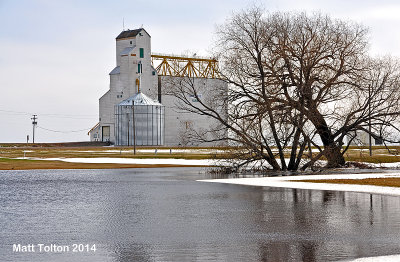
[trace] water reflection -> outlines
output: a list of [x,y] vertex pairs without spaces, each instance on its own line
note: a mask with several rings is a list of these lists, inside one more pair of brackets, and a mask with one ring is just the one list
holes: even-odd
[[[280,199],[284,200],[271,212],[275,215],[264,216],[266,223],[280,227],[277,231],[286,233],[295,232],[295,239],[302,240],[300,246],[294,249],[287,248],[289,258],[297,257],[304,261],[331,260],[364,256],[373,256],[381,254],[394,254],[399,253],[399,209],[400,199],[396,197],[356,193],[329,191],[318,191],[291,189],[282,190],[274,189],[265,189],[264,199],[265,209],[270,208],[272,203],[277,203]],[[270,227],[266,230],[270,232],[275,229]],[[299,251],[301,255],[294,254]],[[286,219],[278,219],[284,217]]]
[[[358,193],[258,187],[195,182],[206,176],[197,168],[169,169],[102,170],[74,170],[23,172],[0,172],[0,234],[0,261],[47,261],[51,260],[64,261],[78,260],[93,261],[306,261],[330,261],[367,256],[397,254],[400,243],[400,198]],[[97,253],[76,255],[66,254],[34,254],[13,254],[10,250],[11,243],[48,243],[69,244],[74,241],[98,244]]]
[[152,261],[151,251],[151,247],[147,245],[135,243],[134,242],[130,243],[128,241],[128,243],[120,245],[115,245],[114,248],[112,255],[114,257],[114,261],[119,261],[123,262],[128,261]]

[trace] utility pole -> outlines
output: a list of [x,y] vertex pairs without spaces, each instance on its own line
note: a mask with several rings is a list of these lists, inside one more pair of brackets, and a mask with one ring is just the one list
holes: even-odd
[[372,144],[371,127],[371,87],[369,84],[368,89],[368,93],[369,99],[368,103],[369,119],[369,155],[372,156]]
[[[136,155],[136,131],[135,114],[135,103],[133,99],[132,102],[132,113],[133,131],[133,141],[134,151],[134,155]],[[138,66],[139,79],[136,80],[137,88],[137,93],[140,93],[141,78],[142,70],[142,65],[141,61],[139,61]]]
[[127,146],[131,145],[130,144],[130,140],[129,127],[129,121],[130,123],[129,117],[129,113],[126,113],[127,121]]
[[33,145],[35,142],[35,130],[37,123],[37,115],[33,115],[33,117],[31,119],[33,120],[32,125],[33,123]]
[[135,108],[134,101],[132,101],[132,112],[133,120],[132,118],[133,126],[133,141],[134,151],[134,155],[136,155],[136,134],[135,119],[135,113],[134,106]]

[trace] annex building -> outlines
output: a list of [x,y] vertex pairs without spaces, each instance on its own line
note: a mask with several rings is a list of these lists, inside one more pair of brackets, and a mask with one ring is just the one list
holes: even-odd
[[[148,146],[197,146],[186,135],[189,129],[194,132],[209,129],[217,123],[212,118],[183,110],[178,107],[178,99],[168,92],[172,84],[177,80],[189,77],[193,80],[195,84],[201,86],[202,93],[197,96],[208,100],[212,99],[213,89],[217,86],[227,89],[227,84],[218,78],[217,61],[211,58],[193,57],[156,54],[151,52],[151,37],[145,29],[140,29],[122,31],[116,38],[116,65],[110,72],[110,84],[109,89],[99,100],[99,122],[89,131],[90,141],[101,141],[123,146],[139,145]],[[211,143],[204,143],[200,146],[212,146],[217,144]],[[192,98],[192,102],[197,103],[196,99]]]

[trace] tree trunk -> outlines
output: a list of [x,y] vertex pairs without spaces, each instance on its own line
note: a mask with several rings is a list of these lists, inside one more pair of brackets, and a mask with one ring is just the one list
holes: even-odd
[[297,153],[297,149],[299,142],[300,135],[301,131],[300,128],[297,128],[297,129],[294,136],[291,151],[290,160],[288,166],[288,170],[297,170],[298,166],[297,164],[296,166]]
[[327,158],[328,162],[329,163],[325,166],[328,168],[332,168],[341,167],[345,164],[345,161],[343,156],[341,153],[341,148],[335,144],[331,145],[329,145],[325,146],[325,157]]
[[328,163],[326,166],[328,168],[334,168],[343,166],[345,163],[344,157],[341,153],[341,147],[337,145],[335,141],[331,131],[322,115],[316,110],[313,111],[313,116],[311,119],[313,123],[317,130],[317,132],[321,139],[324,146],[324,154],[327,159]]

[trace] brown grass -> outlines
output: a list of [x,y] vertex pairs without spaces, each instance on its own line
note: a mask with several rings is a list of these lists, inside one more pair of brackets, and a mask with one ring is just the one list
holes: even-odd
[[[13,148],[7,147],[9,148],[0,147],[0,158],[13,158],[24,157],[24,156],[32,158],[88,158],[105,157],[128,158],[158,158],[201,159],[220,158],[224,158],[226,154],[202,153],[193,152],[187,153],[175,152],[172,148],[172,155],[168,152],[158,152],[156,155],[155,152],[137,152],[137,154],[133,154],[133,148],[115,148],[93,147],[80,147],[74,148],[62,147],[54,148],[56,147],[46,148],[23,148],[19,147]],[[106,152],[112,150],[117,152]],[[94,151],[92,152],[86,152],[88,151]]]
[[[123,164],[103,164],[69,163],[60,161],[30,162],[11,162],[14,158],[20,158],[24,157],[24,150],[26,158],[92,158],[103,157],[126,158],[165,158],[188,159],[211,159],[215,158],[220,159],[229,158],[229,149],[233,150],[236,148],[218,147],[213,148],[201,147],[196,148],[192,147],[171,147],[173,153],[165,152],[159,152],[156,154],[153,152],[140,152],[133,154],[133,147],[105,147],[95,143],[86,142],[84,143],[63,143],[41,144],[35,144],[35,148],[30,144],[0,144],[0,158],[4,158],[0,162],[0,169],[36,169],[79,168],[119,168],[142,167],[165,167],[174,165],[145,165]],[[373,157],[369,156],[368,149],[360,147],[352,147],[344,154],[346,161],[374,163],[381,163],[400,162],[400,155],[389,154],[385,148],[375,146],[373,149]],[[177,149],[194,149],[194,152],[173,152]],[[400,152],[400,147],[391,147],[391,152]],[[210,149],[210,152],[206,152],[195,151],[195,149]],[[137,149],[151,149],[155,150],[155,147],[137,147]],[[170,147],[156,147],[159,149],[170,149]],[[225,152],[216,152],[213,150],[228,150]],[[117,152],[106,152],[112,150]],[[290,157],[287,153],[286,157]]]
[[381,186],[396,187],[400,187],[400,178],[368,178],[366,179],[340,179],[308,180],[292,180],[292,182],[302,182],[321,183],[325,183],[342,184],[346,184],[367,185]]
[[157,164],[150,164],[152,165],[144,164],[120,164],[98,163],[74,163],[59,161],[35,160],[9,159],[0,158],[0,170],[18,170],[41,169],[102,169],[125,168],[153,168],[176,167],[196,167],[192,165],[179,165]]

